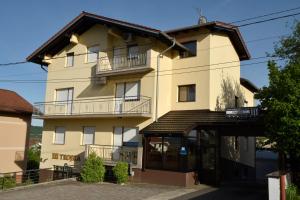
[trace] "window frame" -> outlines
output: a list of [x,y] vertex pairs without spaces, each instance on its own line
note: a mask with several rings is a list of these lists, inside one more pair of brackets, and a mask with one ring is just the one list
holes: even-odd
[[[178,85],[178,96],[177,101],[181,103],[182,102],[196,102],[196,84],[188,84],[184,85]],[[189,86],[194,86],[194,96],[193,100],[189,100],[189,90],[188,88],[187,94],[186,101],[181,100],[180,97],[180,88],[186,87],[189,88]]]
[[[94,145],[95,143],[96,128],[95,126],[83,126],[82,132],[81,145],[85,146],[86,145]],[[94,130],[93,136],[93,140],[92,144],[85,144],[84,142],[85,128],[93,128]]]
[[[66,130],[64,126],[56,126],[54,131],[53,144],[56,145],[65,145],[66,134]],[[56,135],[58,127],[59,128],[63,128],[64,130],[64,134],[63,132],[64,136],[63,139],[63,143],[57,143],[56,139]]]
[[[86,63],[97,63],[98,58],[99,60],[100,45],[98,44],[94,44],[96,45],[88,46],[87,46],[86,51],[87,55],[86,53]],[[97,53],[97,57],[95,61],[90,61],[89,59],[89,55],[92,55],[92,53],[89,53],[89,49],[92,48],[96,48],[97,47],[98,48],[98,52],[92,52],[95,54]]]
[[[75,56],[74,52],[69,52],[67,53],[66,54],[66,60],[65,67],[73,67],[74,65],[74,54]],[[70,53],[72,57],[72,65],[68,65],[68,59],[70,56],[69,57]]]
[[[131,143],[129,142],[124,142],[124,135],[125,129],[135,129],[136,131],[136,136],[140,135],[139,134],[139,128],[137,127],[132,127],[118,126],[114,126],[113,129],[113,134],[115,134],[115,130],[118,128],[120,128],[122,130],[121,135],[122,140],[121,142],[121,146],[129,146],[131,145],[126,145],[126,143]],[[115,138],[113,135],[113,144],[115,147]],[[136,142],[138,147],[139,144],[139,141]],[[134,143],[133,141],[132,143]]]
[[[139,80],[135,81],[121,82],[117,82],[115,86],[115,98],[117,95],[117,84],[123,84],[124,89],[123,90],[123,97],[125,101],[139,101],[141,96],[140,91],[141,93],[141,81]],[[130,97],[132,96],[127,96],[127,99],[126,96],[126,84],[130,84],[128,83],[137,83],[138,85],[137,91],[137,95],[136,98]]]
[[[190,43],[195,43],[195,54],[191,54],[185,55],[184,53],[180,53],[179,55],[180,59],[189,58],[198,56],[197,55],[197,40],[189,40],[191,41],[187,41],[180,43],[187,48],[185,45],[185,44]],[[188,49],[190,50],[189,47]]]

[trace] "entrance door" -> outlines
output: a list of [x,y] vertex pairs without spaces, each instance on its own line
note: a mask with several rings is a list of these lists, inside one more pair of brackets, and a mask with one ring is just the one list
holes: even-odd
[[200,160],[198,176],[201,183],[216,185],[218,181],[217,173],[218,153],[218,139],[216,130],[205,129],[201,129],[203,130],[200,130]]

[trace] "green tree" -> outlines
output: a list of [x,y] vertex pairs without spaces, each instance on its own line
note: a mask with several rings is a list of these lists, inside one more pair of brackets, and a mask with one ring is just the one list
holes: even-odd
[[28,152],[27,169],[30,170],[35,169],[39,169],[40,161],[40,149],[41,149],[39,145],[37,145],[32,147],[28,150]]
[[290,163],[293,172],[298,160],[299,163],[300,153],[300,23],[297,23],[294,28],[292,33],[289,37],[283,38],[280,41],[275,47],[275,52],[272,56],[282,58],[286,61],[281,66],[274,61],[269,61],[268,65],[269,75],[269,86],[263,88],[257,93],[256,98],[260,100],[262,108],[266,110],[264,117],[266,126],[268,133],[268,138],[270,142],[275,144],[275,148],[280,152],[290,157]]

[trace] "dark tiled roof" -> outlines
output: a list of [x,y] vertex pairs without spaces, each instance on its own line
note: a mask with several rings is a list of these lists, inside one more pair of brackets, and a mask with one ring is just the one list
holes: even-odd
[[235,48],[239,56],[240,60],[247,60],[251,57],[249,52],[237,26],[230,24],[218,21],[212,21],[214,22],[209,22],[201,24],[184,27],[166,31],[164,32],[171,36],[175,36],[177,34],[183,33],[189,31],[197,31],[197,30],[205,28],[210,30],[213,32],[223,32],[227,34],[231,40],[233,45]]
[[0,112],[4,112],[15,113],[19,114],[20,113],[26,114],[30,114],[33,112],[33,108],[32,105],[19,95],[16,92],[8,90],[2,89],[0,89]]
[[258,88],[249,80],[244,78],[240,78],[240,84],[244,86],[246,88],[252,92],[257,92],[258,90]]
[[238,123],[238,122],[242,123],[247,122],[254,122],[258,119],[235,119],[227,118],[224,111],[220,111],[198,110],[179,110],[177,111],[171,111],[167,113],[158,119],[158,122],[154,122],[148,126],[141,130],[141,133],[173,133],[184,134],[188,132],[196,126],[199,125],[229,125]]
[[[43,63],[43,55],[48,54],[53,56],[63,48],[70,43],[70,36],[74,33],[80,35],[91,27],[96,24],[104,24],[108,26],[114,26],[137,33],[138,34],[152,36],[169,45],[173,44],[173,39],[169,36],[163,32],[159,30],[145,26],[114,19],[86,12],[83,12],[75,18],[54,35],[47,41],[43,44],[30,55],[26,59],[31,62],[47,65],[46,63]],[[175,48],[181,51],[188,51],[188,49],[181,44],[176,41]]]

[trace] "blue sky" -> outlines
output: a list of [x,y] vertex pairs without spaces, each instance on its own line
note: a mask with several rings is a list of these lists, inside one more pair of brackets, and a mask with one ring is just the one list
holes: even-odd
[[[296,7],[300,6],[299,0],[242,0],[186,0],[182,1],[166,0],[82,0],[53,0],[49,1],[35,0],[28,0],[24,1],[16,0],[2,0],[0,6],[0,63],[4,63],[18,61],[22,61],[39,46],[82,11],[87,11],[102,15],[148,26],[163,30],[192,25],[196,24],[198,16],[195,8],[201,8],[203,13],[209,21],[217,21],[231,22],[272,12]],[[284,35],[291,32],[290,28],[295,20],[299,19],[299,16],[245,27],[240,29],[246,42],[249,41],[268,37]],[[38,65],[29,63],[27,64],[5,67],[0,67],[0,80],[7,79],[41,79],[46,80],[46,73],[40,69]],[[45,92],[45,83],[21,83],[6,83],[0,82],[0,88],[10,89],[17,92],[32,103],[44,100]],[[242,76],[249,79],[260,87],[268,84],[267,68],[265,63],[256,65],[246,66],[241,68]],[[274,43],[280,39],[275,37],[257,42],[251,42],[247,44],[252,57],[266,56],[266,52],[272,52]],[[42,121],[34,120],[32,123],[40,125]],[[254,61],[246,61],[242,63],[256,62]],[[300,12],[298,10],[290,13]]]

